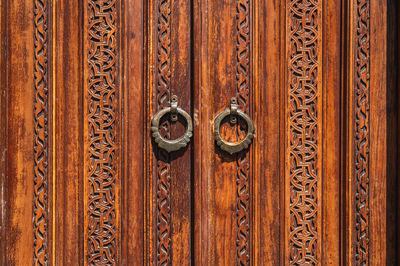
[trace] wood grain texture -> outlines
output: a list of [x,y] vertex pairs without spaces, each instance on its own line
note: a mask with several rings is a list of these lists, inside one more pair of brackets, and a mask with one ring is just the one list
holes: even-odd
[[[173,153],[168,153],[160,148],[148,138],[147,143],[149,160],[147,169],[151,170],[148,177],[149,181],[147,189],[149,204],[148,208],[151,215],[146,222],[149,226],[146,237],[148,242],[147,260],[152,264],[161,265],[189,264],[191,259],[191,145]],[[146,102],[149,114],[146,118],[149,126],[151,117],[158,111],[170,106],[171,95],[177,95],[179,107],[191,114],[191,10],[190,1],[151,1],[149,5],[148,36],[149,40],[148,55],[148,86]],[[184,133],[185,123],[180,116],[177,122],[171,122],[167,114],[161,121],[160,132],[163,137],[169,139],[177,139]],[[147,131],[145,137],[149,136]]]
[[53,246],[54,253],[52,263],[58,265],[83,265],[84,257],[84,249],[83,242],[84,238],[83,181],[83,104],[83,98],[82,25],[83,21],[81,16],[82,2],[77,0],[67,1],[55,1],[52,7],[52,17],[54,21],[52,25],[52,82],[54,89],[52,96],[54,132],[53,134],[54,142],[52,146],[53,158],[54,189],[53,193],[55,197],[52,211],[54,215]]
[[34,260],[33,202],[34,196],[34,120],[34,90],[35,86],[34,77],[34,2],[6,2],[7,23],[6,64],[1,66],[7,68],[7,75],[4,86],[7,91],[6,116],[7,136],[6,149],[2,156],[7,158],[4,180],[5,197],[3,203],[5,209],[3,213],[6,227],[5,237],[0,240],[5,242],[6,248],[3,259],[6,265],[32,265]]
[[[395,265],[398,257],[398,182],[397,177],[399,117],[398,66],[398,4],[385,0],[349,0],[333,1],[311,0],[237,0],[233,1],[191,0],[56,0],[12,1],[0,0],[0,80],[2,84],[0,99],[0,170],[1,178],[0,265],[242,265]],[[179,106],[193,116],[194,137],[187,148],[169,154],[157,148],[151,139],[150,124],[152,114],[170,105],[170,96],[176,94],[179,99]],[[237,97],[240,108],[253,119],[257,134],[248,150],[236,155],[230,155],[217,148],[213,133],[214,116],[229,106],[231,97]],[[222,123],[220,132],[225,140],[237,141],[244,137],[247,127],[240,122],[231,124],[228,119]],[[171,122],[166,115],[159,130],[166,138],[177,139],[185,130],[185,121]]]
[[[252,220],[251,209],[251,183],[250,154],[248,150],[238,155],[231,156],[215,146],[212,130],[212,123],[214,118],[219,112],[228,107],[232,97],[238,98],[240,108],[251,114],[251,76],[251,27],[252,1],[221,2],[201,1],[194,5],[194,26],[193,30],[194,42],[194,122],[195,126],[194,141],[194,200],[195,207],[194,216],[201,218],[194,220],[194,262],[200,264],[227,264],[248,265],[251,260],[251,224]],[[242,125],[232,125],[223,122],[221,130],[224,139],[235,141],[243,137],[245,131]],[[198,24],[198,20],[204,23]]]
[[[0,92],[0,148],[1,154],[0,169],[0,197],[1,201],[0,212],[1,216],[0,221],[0,231],[1,239],[6,239],[6,207],[4,203],[7,198],[5,187],[6,180],[7,156],[6,156],[7,144],[7,86],[2,86]],[[0,62],[1,66],[7,65],[6,54],[6,43],[7,31],[6,27],[7,23],[7,16],[6,1],[0,1]],[[5,241],[0,241],[0,264],[6,264],[7,255],[7,245]],[[1,84],[6,84],[6,77],[7,75],[5,67],[0,67],[0,80]]]
[[[341,85],[341,75],[345,71],[341,55],[341,49],[343,40],[341,34],[342,17],[341,16],[343,9],[336,1],[324,1],[323,6],[322,22],[323,26],[322,41],[323,41],[322,54],[322,90],[323,111],[322,116],[322,165],[322,183],[321,187],[322,191],[322,213],[321,236],[322,243],[321,248],[321,264],[330,265],[340,265],[341,261],[341,233],[343,229],[341,223],[343,216],[343,210],[341,207],[343,203],[340,189],[343,184],[343,176],[341,170],[343,168],[340,150],[343,138],[341,122],[341,96],[345,89]],[[334,28],[330,25],[336,25]]]
[[281,188],[284,184],[284,164],[283,160],[284,138],[283,130],[284,122],[283,106],[284,92],[284,56],[285,34],[285,18],[284,14],[285,3],[281,1],[253,1],[253,56],[253,69],[252,73],[253,85],[252,109],[254,122],[256,126],[256,137],[253,142],[253,200],[253,258],[252,265],[262,265],[266,263],[273,265],[282,265],[284,260],[281,255],[284,250],[284,235],[281,231],[284,224],[284,211],[283,206],[284,192]]
[[387,11],[387,75],[387,94],[386,92],[387,104],[387,180],[386,184],[387,188],[387,202],[386,221],[387,227],[386,231],[387,257],[387,265],[395,265],[400,260],[399,243],[399,239],[400,228],[398,227],[400,215],[399,209],[400,203],[399,198],[400,192],[398,194],[400,182],[399,175],[400,171],[399,167],[400,149],[400,139],[398,138],[400,130],[400,108],[400,90],[399,86],[400,82],[399,69],[400,61],[400,23],[399,14],[400,3],[397,1],[390,0],[386,3],[390,7]]
[[[237,7],[237,1],[226,2],[201,1],[200,4],[198,21],[203,21],[202,25],[199,25],[198,31],[194,31],[194,36],[201,34],[198,38],[199,62],[198,82],[195,86],[196,89],[194,93],[198,98],[195,103],[195,123],[198,127],[198,132],[195,125],[195,148],[200,150],[195,153],[195,169],[199,168],[201,171],[195,173],[195,182],[199,181],[201,185],[194,187],[201,200],[198,204],[199,212],[201,212],[201,230],[198,235],[202,240],[202,257],[195,255],[201,264],[218,265],[233,265],[238,264],[237,241],[238,226],[237,221],[237,164],[235,155],[231,156],[218,149],[215,145],[212,130],[212,121],[217,114],[229,106],[230,99],[237,96],[237,81],[236,74],[238,70],[237,35]],[[224,139],[232,142],[241,137],[236,127],[226,123],[221,126],[221,133]]]
[[[171,261],[172,265],[187,265],[191,263],[192,245],[192,237],[191,230],[192,216],[191,212],[192,200],[192,143],[190,142],[186,148],[171,154],[171,234]],[[192,51],[191,46],[192,33],[191,28],[192,23],[191,18],[191,0],[172,0],[171,7],[171,93],[178,96],[179,106],[191,115],[192,113],[192,84],[191,80],[192,76],[191,70],[192,66],[191,55]],[[185,133],[185,122],[178,117],[177,123],[171,123],[171,138],[176,139]]]
[[122,2],[121,21],[121,51],[120,55],[121,59],[123,71],[120,75],[126,77],[121,79],[121,99],[123,140],[121,146],[121,154],[123,162],[121,181],[121,250],[121,265],[144,265],[144,238],[145,234],[144,221],[145,221],[144,212],[145,201],[144,196],[144,181],[145,176],[144,165],[144,135],[148,133],[143,130],[145,125],[143,122],[145,117],[144,102],[144,86],[145,82],[144,69],[144,65],[145,61],[143,45],[145,36],[144,25],[145,9],[146,7],[144,1],[139,0]]
[[211,249],[208,236],[209,227],[210,227],[207,216],[211,207],[207,199],[210,189],[210,181],[207,177],[213,172],[209,166],[208,162],[212,156],[213,142],[214,140],[212,134],[201,134],[201,132],[212,132],[212,125],[209,121],[213,119],[210,107],[211,96],[205,88],[208,80],[207,69],[208,50],[203,44],[209,42],[208,25],[208,17],[203,15],[207,14],[203,11],[208,8],[207,2],[203,1],[193,1],[193,21],[204,21],[204,23],[193,23],[193,50],[198,52],[193,54],[193,91],[198,97],[193,98],[193,122],[194,126],[193,143],[194,144],[193,157],[194,170],[193,175],[193,198],[198,200],[193,201],[193,216],[198,218],[193,221],[193,248],[195,251],[193,255],[193,260],[195,265],[206,265],[209,260],[208,255]]
[[392,211],[387,209],[387,152],[389,143],[387,143],[387,131],[388,125],[381,121],[387,121],[387,57],[392,55],[387,55],[387,9],[392,7],[387,5],[387,2],[382,0],[372,0],[370,4],[371,20],[370,30],[371,34],[370,41],[371,65],[370,88],[370,124],[371,128],[370,133],[370,195],[369,199],[370,211],[369,242],[369,265],[381,265],[387,263],[387,241],[386,243],[387,226],[386,211]]
[[386,251],[386,204],[387,148],[386,139],[378,136],[386,136],[388,124],[382,122],[387,120],[386,105],[386,97],[387,93],[386,82],[386,49],[387,45],[386,24],[386,1],[351,1],[350,6],[349,50],[351,63],[349,78],[349,113],[348,154],[349,158],[348,173],[350,182],[348,191],[349,207],[347,219],[348,233],[348,254],[345,262],[352,265],[378,265],[387,262]]

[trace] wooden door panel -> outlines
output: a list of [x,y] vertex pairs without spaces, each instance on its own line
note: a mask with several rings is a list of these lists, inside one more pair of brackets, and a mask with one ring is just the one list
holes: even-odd
[[[149,140],[148,155],[151,162],[148,169],[150,171],[146,177],[149,191],[148,206],[152,217],[149,226],[151,230],[147,232],[149,240],[149,262],[162,265],[166,264],[189,264],[191,253],[191,159],[191,146],[171,154],[162,149],[158,149],[157,144]],[[179,106],[190,114],[191,112],[191,24],[190,1],[152,1],[149,6],[148,45],[149,70],[148,75],[149,79],[147,88],[149,92],[147,100],[148,112],[147,123],[150,124],[151,116],[161,109],[168,107],[172,95],[177,95]],[[164,120],[161,126],[161,135],[168,139],[176,139],[184,133],[181,116],[175,124]],[[150,138],[149,132],[146,137]]]
[[[206,208],[206,212],[200,216],[201,230],[205,230],[204,236],[194,236],[207,241],[204,246],[205,252],[196,260],[204,259],[203,264],[224,265],[232,265],[239,261],[245,264],[250,260],[251,248],[251,184],[250,153],[241,153],[237,155],[230,155],[219,148],[214,144],[212,123],[215,116],[224,109],[228,108],[232,97],[236,97],[240,109],[249,114],[252,100],[251,87],[251,22],[250,15],[252,11],[250,3],[244,1],[223,3],[210,1],[198,6],[199,10],[199,20],[203,21],[200,31],[194,33],[200,35],[198,40],[200,49],[205,52],[197,55],[201,64],[201,69],[198,73],[200,80],[195,93],[198,97],[196,107],[199,121],[197,134],[201,139],[195,141],[195,150],[198,146],[200,150],[196,155],[204,158],[196,160],[195,168],[207,168],[194,178],[202,184],[195,186],[195,190],[199,189],[203,193],[198,208]],[[221,129],[221,133],[226,140],[233,141],[238,140],[238,127],[224,123]],[[200,153],[206,153],[206,158]]]
[[123,156],[123,161],[124,165],[123,170],[122,193],[122,201],[121,218],[122,222],[121,239],[122,244],[121,249],[121,265],[142,265],[146,262],[146,258],[142,255],[148,252],[144,235],[146,223],[146,193],[144,189],[146,182],[144,177],[146,172],[144,165],[147,155],[144,151],[147,143],[145,140],[149,130],[143,122],[147,114],[146,109],[145,98],[148,97],[144,89],[146,85],[146,64],[145,49],[143,49],[143,44],[146,36],[143,30],[146,26],[146,7],[144,1],[128,1],[122,4],[125,11],[125,18],[123,24],[121,37],[123,37],[121,44],[123,51],[123,71],[124,75],[123,108],[124,119],[123,124],[124,131],[123,138],[124,147]]
[[[340,87],[340,28],[334,27],[325,33],[322,23],[323,9],[337,23],[340,19],[340,10],[337,5],[328,6],[318,2],[305,5],[289,0],[288,3],[249,3],[247,17],[250,22],[248,51],[249,58],[247,100],[256,122],[256,137],[248,155],[251,159],[246,170],[246,200],[248,207],[245,212],[249,220],[246,230],[247,235],[241,233],[238,225],[241,203],[240,179],[232,180],[232,175],[238,177],[237,163],[231,167],[228,154],[219,155],[226,160],[217,160],[218,149],[204,147],[197,154],[202,158],[199,164],[211,170],[199,173],[202,184],[199,188],[210,187],[202,196],[203,200],[198,209],[208,208],[208,213],[202,216],[201,226],[207,222],[206,233],[198,237],[208,240],[202,253],[203,263],[215,264],[258,263],[267,261],[272,264],[301,264],[322,262],[322,236],[325,231],[333,245],[324,246],[328,262],[339,263],[340,210],[339,205],[339,177],[340,117],[339,108],[340,90],[335,90],[335,86]],[[221,97],[215,88],[226,88],[225,82],[237,74],[229,68],[230,64],[239,65],[240,56],[230,56],[235,41],[216,31],[228,22],[214,18],[222,16],[218,11],[233,12],[240,10],[244,6],[210,4],[199,7],[199,16],[210,24],[202,25],[199,46],[204,47],[199,59],[205,67],[200,69],[199,103],[203,118],[199,135],[212,131],[207,122],[226,106],[220,103],[221,99],[228,103],[229,97]],[[229,241],[223,242],[218,239],[218,231],[225,236],[230,233]],[[204,107],[200,101],[206,97],[206,106],[216,101],[217,108]],[[322,65],[326,61],[339,67],[325,70]],[[322,42],[329,40],[330,53],[323,49]],[[226,210],[223,216],[213,216],[215,208],[219,212]],[[228,88],[222,92],[226,95],[236,94]],[[332,165],[322,171],[325,159]],[[240,26],[236,27],[229,31],[240,34]],[[214,43],[224,51],[214,52]],[[260,30],[261,34],[253,35],[253,30]],[[218,228],[218,219],[225,222]],[[239,242],[235,241],[235,233],[239,235]],[[332,107],[329,112],[325,109],[328,104]],[[230,87],[241,78],[235,78]],[[220,34],[224,42],[218,43]],[[241,248],[242,242],[246,247],[245,251]],[[211,153],[206,158],[202,153]],[[229,256],[220,256],[228,251]],[[304,27],[308,29],[307,34],[303,32]],[[225,66],[224,72],[217,70]],[[199,143],[207,140],[203,136]],[[325,212],[325,208],[334,210]],[[249,258],[242,261],[242,256]],[[222,177],[223,181],[216,181]]]
[[[0,78],[3,85],[0,98],[1,122],[0,143],[2,151],[0,265],[240,265],[369,265],[396,264],[398,206],[394,201],[398,188],[396,165],[398,121],[397,65],[398,53],[394,52],[398,35],[398,25],[386,25],[396,20],[397,5],[377,0],[308,1],[304,0],[269,1],[253,0],[222,1],[154,0],[16,1],[1,0],[1,66]],[[169,153],[159,148],[151,137],[151,118],[157,111],[170,106],[171,95],[178,95],[179,106],[193,117],[193,136],[188,146],[176,152]],[[214,140],[214,117],[229,106],[232,97],[237,99],[239,108],[251,117],[255,126],[255,138],[247,150],[231,155],[221,150]],[[227,118],[220,130],[223,139],[239,142],[247,132],[242,120],[232,124]],[[161,135],[174,140],[183,134],[186,125],[182,117],[173,123],[167,114],[160,128]]]
[[84,143],[82,138],[83,134],[83,81],[82,48],[81,40],[83,35],[81,30],[83,21],[79,14],[80,1],[72,1],[68,4],[64,1],[60,1],[58,5],[52,5],[48,2],[42,14],[47,17],[47,42],[48,52],[47,57],[48,67],[46,73],[49,80],[49,104],[48,109],[49,131],[47,141],[49,147],[48,151],[51,159],[47,163],[52,170],[48,176],[49,190],[43,191],[52,204],[51,208],[48,208],[47,212],[51,218],[46,221],[48,225],[46,232],[49,236],[46,247],[42,251],[45,255],[53,251],[54,256],[47,256],[48,263],[57,264],[72,264],[79,265],[84,259],[84,225],[83,220],[84,188],[83,147]]
[[[266,261],[274,265],[283,265],[283,248],[284,240],[282,236],[284,214],[282,210],[284,195],[281,189],[284,178],[283,173],[284,165],[283,161],[284,147],[284,139],[280,132],[283,130],[284,122],[284,103],[282,95],[284,87],[283,54],[281,50],[285,45],[282,27],[284,21],[283,10],[285,4],[281,1],[254,2],[253,13],[254,24],[253,51],[253,97],[254,101],[253,108],[253,118],[257,126],[256,131],[256,137],[253,144],[254,154],[253,169],[254,177],[263,177],[253,179],[253,218],[252,222],[254,243],[253,248],[254,265],[261,264]],[[272,246],[268,243],[277,243]]]
[[[36,198],[34,180],[41,177],[35,176],[34,147],[35,132],[33,111],[34,105],[34,81],[33,77],[34,69],[33,8],[33,3],[25,4],[14,2],[7,5],[10,21],[24,20],[25,16],[32,19],[27,23],[12,23],[6,30],[9,35],[20,37],[7,42],[8,50],[2,57],[3,61],[8,60],[6,67],[11,71],[15,71],[15,75],[9,75],[7,71],[2,70],[2,75],[7,75],[1,79],[9,82],[7,93],[2,104],[6,104],[3,110],[7,115],[1,121],[10,127],[6,132],[4,144],[8,148],[3,150],[2,154],[6,153],[7,176],[13,178],[4,178],[2,184],[9,189],[2,192],[7,204],[2,204],[3,230],[8,230],[3,232],[2,237],[3,247],[8,249],[2,252],[2,261],[4,265],[12,263],[21,265],[32,263],[34,255],[34,235],[32,223],[20,222],[25,220],[32,221],[33,217],[41,216],[38,212],[34,213],[34,198]],[[6,36],[2,28],[3,35],[2,39],[4,43]],[[3,2],[2,9],[6,8]],[[28,175],[32,178],[24,178]],[[3,228],[7,223],[7,229]],[[30,232],[29,235],[23,232]]]

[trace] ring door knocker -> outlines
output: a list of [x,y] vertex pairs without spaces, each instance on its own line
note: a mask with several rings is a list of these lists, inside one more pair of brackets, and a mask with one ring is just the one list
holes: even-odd
[[[178,99],[176,95],[171,96],[171,103],[169,107],[162,109],[155,114],[152,119],[151,124],[152,136],[154,140],[158,145],[158,147],[170,152],[176,151],[187,146],[192,136],[193,128],[192,120],[189,114],[182,109],[178,107]],[[162,137],[159,131],[160,119],[168,113],[172,114],[171,115],[171,121],[178,121],[178,115],[180,115],[185,119],[187,124],[185,133],[179,138],[174,140],[169,140]]]
[[[214,132],[215,140],[218,146],[223,150],[231,154],[236,153],[248,148],[254,137],[254,133],[255,129],[252,121],[250,117],[238,108],[237,102],[236,98],[232,98],[230,108],[225,110],[221,112],[215,117],[214,122]],[[223,120],[226,116],[231,116],[231,123],[236,123],[238,117],[244,120],[247,124],[247,134],[245,138],[239,142],[228,142],[222,139],[220,132],[220,127]]]

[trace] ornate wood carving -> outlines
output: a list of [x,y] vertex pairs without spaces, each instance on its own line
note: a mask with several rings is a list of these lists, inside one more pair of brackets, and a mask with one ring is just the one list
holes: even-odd
[[[171,262],[171,245],[170,222],[170,160],[168,152],[160,149],[157,152],[157,205],[156,209],[157,215],[156,221],[157,261],[157,265],[169,265]],[[157,22],[157,61],[156,84],[157,90],[156,95],[157,99],[156,104],[158,110],[168,107],[170,100],[170,54],[171,36],[170,32],[171,0],[157,0],[158,7]],[[170,136],[170,126],[167,120],[161,123],[160,130],[161,136],[169,140]]]
[[318,264],[317,243],[318,239],[317,226],[318,206],[317,191],[319,179],[317,166],[318,134],[319,121],[317,107],[319,85],[318,76],[319,67],[318,60],[318,43],[321,26],[318,19],[320,15],[321,1],[315,0],[289,0],[288,5],[288,60],[288,113],[289,141],[288,145],[289,173],[289,187],[290,191],[289,208],[290,221],[289,232],[289,257],[290,265]]
[[87,12],[88,28],[88,74],[87,99],[88,153],[86,157],[88,161],[88,199],[87,206],[88,224],[86,229],[88,233],[87,246],[87,261],[89,265],[116,265],[117,247],[116,184],[118,177],[118,169],[117,122],[116,118],[118,107],[117,62],[118,55],[117,30],[117,0],[88,0]]
[[48,196],[48,104],[48,43],[48,36],[47,25],[48,21],[47,8],[47,0],[35,0],[34,21],[34,69],[35,85],[34,114],[35,137],[34,144],[34,215],[34,265],[47,265],[47,250],[48,232],[47,228],[48,224],[47,200]]
[[[250,259],[250,188],[249,155],[246,151],[237,155],[237,175],[236,179],[237,187],[237,203],[236,208],[237,218],[237,259],[238,265],[250,265]],[[237,56],[237,70],[236,74],[237,86],[237,97],[239,108],[249,114],[250,74],[250,0],[237,0],[236,4],[237,40],[236,46]]]
[[370,64],[370,5],[369,0],[357,0],[356,17],[356,59],[355,66],[356,70],[355,99],[355,145],[354,149],[355,163],[355,217],[356,234],[355,249],[355,260],[357,265],[368,265],[369,233],[368,234],[369,220],[369,128],[369,116]]

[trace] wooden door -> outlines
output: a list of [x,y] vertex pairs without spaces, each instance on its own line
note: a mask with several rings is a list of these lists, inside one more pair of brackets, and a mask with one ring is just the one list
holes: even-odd
[[[0,251],[1,265],[201,265],[395,265],[398,260],[398,160],[399,112],[398,75],[399,51],[398,6],[397,1],[363,0],[233,0],[57,0],[11,1],[1,0],[1,102],[1,240]],[[231,154],[220,147],[215,138],[215,118],[225,110],[230,110],[233,97],[238,109],[250,118],[255,128],[250,146]],[[251,127],[236,112],[222,121],[218,131],[224,141],[235,143],[243,141]],[[186,133],[191,124],[193,128],[186,146],[171,152],[159,147],[160,138],[153,139],[154,129],[164,140],[174,140]],[[171,106],[175,94],[180,107],[189,117],[164,115],[153,130],[152,119],[160,111]]]

